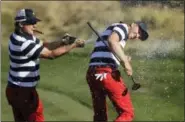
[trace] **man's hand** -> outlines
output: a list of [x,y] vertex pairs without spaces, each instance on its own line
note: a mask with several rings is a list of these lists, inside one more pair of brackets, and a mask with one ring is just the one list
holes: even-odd
[[121,65],[124,67],[125,71],[126,72],[128,76],[132,76],[133,73],[131,63],[130,65],[131,61],[131,56],[125,55],[126,59],[125,62],[120,62],[124,64]]
[[84,40],[80,40],[80,39],[76,41],[75,42],[76,47],[81,47],[81,48],[85,46],[85,41]]
[[133,73],[132,68],[132,67],[129,61],[125,62],[121,62],[123,61],[120,62],[122,66],[125,70],[125,72],[126,72],[128,76],[132,76]]
[[66,33],[62,38],[61,43],[63,45],[69,45],[74,43],[75,42],[77,38],[76,37],[69,35],[71,34]]

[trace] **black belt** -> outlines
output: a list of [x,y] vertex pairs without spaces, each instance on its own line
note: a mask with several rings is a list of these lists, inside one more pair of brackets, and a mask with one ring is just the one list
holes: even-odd
[[117,69],[117,67],[112,65],[90,65],[89,68],[106,68]]
[[13,88],[36,88],[36,86],[32,87],[24,87],[16,85],[8,81],[8,82],[7,86]]

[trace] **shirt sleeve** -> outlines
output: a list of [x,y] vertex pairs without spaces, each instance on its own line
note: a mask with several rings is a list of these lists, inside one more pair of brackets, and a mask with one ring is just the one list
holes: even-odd
[[126,28],[121,24],[118,25],[113,28],[113,31],[117,33],[119,37],[119,39],[120,41],[124,39],[125,39],[126,35],[127,35]]
[[26,40],[28,41],[24,42],[21,48],[22,48],[22,51],[25,56],[30,57],[34,59],[38,58],[43,48],[44,48],[42,44],[39,39],[38,40],[37,38],[35,42],[31,40]]

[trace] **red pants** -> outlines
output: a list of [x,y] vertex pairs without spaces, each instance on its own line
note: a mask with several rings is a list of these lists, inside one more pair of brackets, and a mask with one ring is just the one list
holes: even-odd
[[9,105],[13,106],[12,107],[13,114],[14,116],[14,120],[17,122],[23,121],[34,122],[38,122],[36,121],[43,122],[44,120],[43,111],[43,107],[38,95],[38,94],[35,88],[15,88],[7,87],[6,90],[6,95]]
[[110,68],[89,68],[87,72],[87,76],[86,76],[90,90],[92,95],[94,114],[94,121],[104,121],[104,122],[108,120],[107,114],[106,99],[106,94],[112,102],[118,114],[118,116],[115,120],[115,122],[122,121],[132,121],[134,116],[134,112],[132,104],[129,93],[120,75],[120,73],[118,70],[114,71]]

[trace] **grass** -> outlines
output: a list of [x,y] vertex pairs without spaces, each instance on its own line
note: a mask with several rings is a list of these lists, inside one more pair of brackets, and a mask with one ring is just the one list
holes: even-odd
[[[153,59],[139,58],[135,58],[132,63],[134,70],[134,76],[136,80],[142,84],[142,88],[137,91],[131,91],[132,82],[120,68],[123,77],[130,91],[134,107],[135,107],[135,121],[154,121],[158,120],[169,121],[173,121],[177,120],[180,121],[184,120],[184,110],[182,109],[184,106],[184,86],[184,72],[184,64],[181,59],[159,58]],[[41,60],[41,79],[39,82],[38,91],[42,100],[44,105],[44,109],[45,119],[48,121],[60,120],[65,121],[75,120],[82,121],[88,121],[92,120],[93,111],[92,109],[91,98],[87,83],[86,84],[85,75],[89,59],[88,56],[89,52],[80,53],[84,49],[74,49],[77,50],[55,60]],[[9,121],[13,119],[10,107],[7,104],[4,94],[5,86],[7,81],[8,61],[8,57],[6,49],[3,48],[2,53],[2,69],[1,73],[2,79],[2,88],[1,92],[2,100],[1,107],[2,105],[2,121]],[[109,108],[109,120],[114,120],[116,116],[115,111],[109,99],[107,99]],[[90,50],[89,46],[87,50]]]

